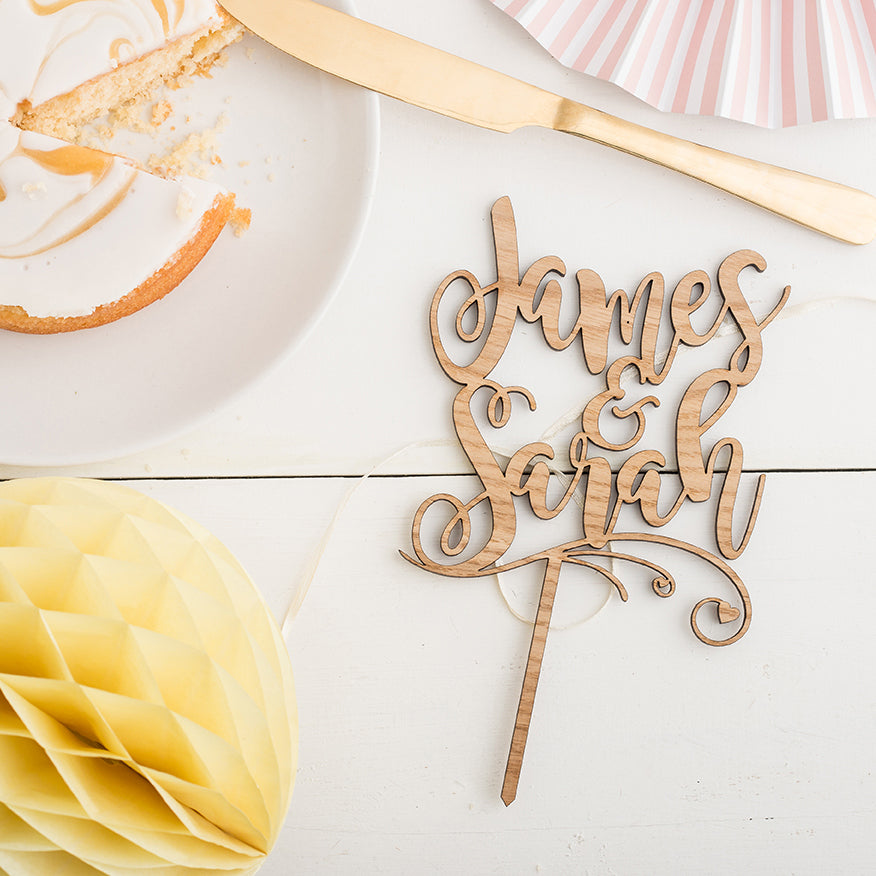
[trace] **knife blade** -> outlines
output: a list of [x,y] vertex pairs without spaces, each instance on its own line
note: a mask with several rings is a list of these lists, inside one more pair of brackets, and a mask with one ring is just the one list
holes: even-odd
[[218,0],[225,10],[258,36],[309,65],[366,88],[464,122],[507,133],[529,126],[548,128],[592,140],[705,182],[811,229],[849,243],[864,244],[876,238],[876,197],[851,187],[694,143],[630,122],[309,0]]

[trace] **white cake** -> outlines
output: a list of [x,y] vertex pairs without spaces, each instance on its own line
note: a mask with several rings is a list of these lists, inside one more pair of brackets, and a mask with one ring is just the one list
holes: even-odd
[[233,196],[204,180],[165,180],[148,174],[124,159],[66,143],[80,126],[127,101],[147,97],[159,83],[209,67],[219,51],[242,34],[242,28],[209,0],[0,0],[0,328],[43,333],[78,329],[108,323],[164,296],[187,275],[214,242],[233,210]]

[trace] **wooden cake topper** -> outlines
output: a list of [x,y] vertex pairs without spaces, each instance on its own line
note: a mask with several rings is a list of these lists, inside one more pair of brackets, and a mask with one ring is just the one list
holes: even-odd
[[[498,278],[484,287],[470,271],[458,270],[442,280],[431,303],[430,326],[435,353],[445,373],[460,386],[453,403],[453,419],[458,438],[484,489],[466,503],[448,493],[431,496],[417,509],[412,528],[413,555],[402,555],[425,570],[458,578],[482,577],[542,561],[544,574],[502,792],[506,806],[515,798],[560,571],[565,563],[585,568],[607,580],[625,602],[629,594],[617,575],[597,562],[600,558],[635,563],[649,571],[653,592],[664,599],[676,591],[676,580],[665,567],[614,547],[620,543],[667,546],[701,558],[732,585],[735,603],[711,595],[694,604],[689,621],[695,637],[711,646],[724,646],[740,640],[751,624],[751,605],[746,587],[727,561],[737,558],[748,544],[761,502],[765,477],[761,473],[741,534],[734,534],[734,514],[743,467],[741,443],[733,437],[720,438],[705,452],[702,438],[729,409],[739,390],[754,380],[762,361],[762,333],[783,308],[791,291],[786,287],[768,316],[757,320],[740,288],[737,277],[749,266],[763,272],[767,263],[751,250],[736,251],[720,264],[715,284],[704,270],[690,271],[667,296],[662,276],[655,272],[645,278],[631,297],[621,289],[609,296],[594,271],[577,272],[578,318],[565,335],[560,329],[561,288],[557,278],[565,276],[565,264],[555,256],[540,258],[521,274],[515,221],[509,198],[495,202],[491,212]],[[579,343],[589,373],[604,376],[604,388],[583,406],[579,429],[568,445],[571,479],[557,502],[547,499],[554,449],[544,441],[524,445],[502,467],[479,429],[474,414],[474,395],[487,396],[486,417],[489,427],[501,430],[509,421],[515,396],[535,411],[535,397],[523,386],[503,386],[490,376],[506,349],[518,319],[538,325],[549,348],[559,351]],[[665,380],[681,347],[701,347],[713,339],[729,316],[742,337],[727,366],[701,372],[684,390],[675,418],[675,447],[679,490],[668,510],[663,509],[667,490],[659,469],[667,466],[664,455],[653,449],[636,450],[614,472],[608,460],[591,449],[620,453],[635,448],[644,433],[647,407],[660,404],[654,395],[624,404],[623,372],[633,369],[640,385],[658,386]],[[557,517],[577,492],[582,496],[582,538],[503,562],[517,532],[515,498],[526,498],[535,516],[545,521]],[[636,506],[649,530],[657,530],[671,521],[686,502],[701,503],[711,499],[716,475],[722,476],[714,528],[719,555],[655,531],[618,531],[618,517],[623,505]],[[467,296],[456,313],[456,339],[479,347],[474,359],[464,366],[453,360],[440,336],[438,308],[449,287],[461,283]],[[430,557],[421,540],[425,514],[435,506],[449,506],[450,516],[439,537],[440,559]],[[635,432],[621,442],[605,437],[601,416],[630,421]],[[706,331],[696,331],[690,318],[712,295],[721,301]],[[483,546],[472,545],[472,511],[489,511],[491,526]],[[711,605],[716,623],[732,625],[724,638],[707,636],[699,621],[704,608]],[[617,323],[625,354],[609,362],[609,339]],[[668,350],[659,356],[656,345],[667,310],[671,329]],[[715,386],[724,397],[706,406],[706,397]],[[719,471],[719,456],[727,462]]]

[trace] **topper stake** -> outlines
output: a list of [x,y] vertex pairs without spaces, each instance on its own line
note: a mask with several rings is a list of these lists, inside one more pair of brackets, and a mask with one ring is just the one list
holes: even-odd
[[501,799],[507,807],[515,800],[539,677],[546,644],[562,560],[551,558],[547,563],[520,696],[510,750],[506,767]]

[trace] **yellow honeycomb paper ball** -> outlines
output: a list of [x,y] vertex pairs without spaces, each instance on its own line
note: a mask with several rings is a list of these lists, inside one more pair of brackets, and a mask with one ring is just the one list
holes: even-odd
[[34,478],[0,482],[0,872],[14,876],[132,876],[141,872],[154,876],[255,873],[275,843],[290,801],[297,757],[297,723],[292,675],[286,648],[273,617],[242,567],[222,544],[202,527],[157,501],[122,485],[76,478]]

